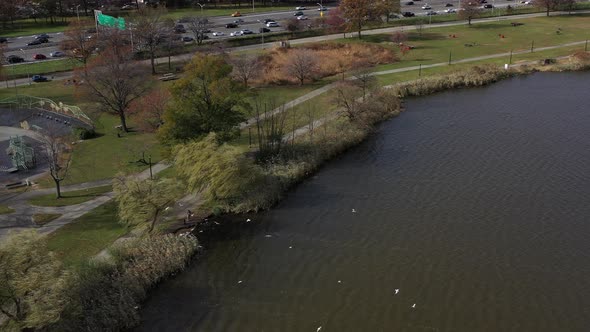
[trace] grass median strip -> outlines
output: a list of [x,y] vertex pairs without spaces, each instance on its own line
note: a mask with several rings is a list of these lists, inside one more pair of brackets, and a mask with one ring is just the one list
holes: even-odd
[[86,202],[96,198],[101,195],[112,191],[112,185],[105,186],[92,188],[81,190],[66,192],[62,193],[63,197],[58,199],[57,199],[55,194],[49,194],[36,197],[30,200],[29,203],[36,206],[55,207],[74,205]]
[[8,206],[4,205],[0,205],[0,215],[5,214],[9,214],[14,212],[15,210],[11,208]]

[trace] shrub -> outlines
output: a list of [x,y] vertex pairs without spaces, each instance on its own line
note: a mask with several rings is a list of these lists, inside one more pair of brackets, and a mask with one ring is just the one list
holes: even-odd
[[96,133],[94,129],[95,128],[74,127],[73,132],[74,136],[78,139],[84,140],[91,139],[95,137],[96,137]]

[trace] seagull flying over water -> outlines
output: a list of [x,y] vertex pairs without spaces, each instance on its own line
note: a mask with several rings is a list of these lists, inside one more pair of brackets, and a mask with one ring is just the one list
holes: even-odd
[[395,294],[397,295],[399,293],[399,289],[395,289]]
[[319,326],[316,331],[317,332],[319,332],[322,328],[322,326]]
[[416,308],[416,304],[415,303],[410,307],[412,308]]

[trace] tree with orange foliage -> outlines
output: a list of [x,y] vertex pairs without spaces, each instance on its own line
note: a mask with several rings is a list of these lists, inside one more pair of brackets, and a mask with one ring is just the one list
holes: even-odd
[[346,32],[346,21],[342,15],[342,12],[339,7],[337,7],[329,12],[325,20],[326,25],[330,28],[330,32],[339,33],[341,32],[345,34]]
[[339,8],[342,12],[342,16],[348,23],[349,30],[354,30],[358,31],[358,37],[361,38],[361,32],[364,25],[369,22],[380,20],[383,13],[383,9],[382,2],[371,0],[341,0]]
[[131,103],[128,113],[131,117],[137,118],[136,122],[137,122],[141,130],[147,132],[154,132],[164,123],[163,116],[166,109],[171,99],[171,94],[167,89],[161,88],[155,88],[147,94]]
[[479,0],[462,0],[461,3],[461,7],[459,11],[458,10],[458,15],[459,19],[464,19],[468,20],[468,25],[471,25],[471,22],[473,18],[478,18],[481,12],[480,4]]

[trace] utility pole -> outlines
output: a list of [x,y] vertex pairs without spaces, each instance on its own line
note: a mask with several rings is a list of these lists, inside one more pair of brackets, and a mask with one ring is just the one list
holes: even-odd
[[534,41],[533,39],[531,46],[531,54],[534,50]]
[[512,60],[513,50],[511,49],[510,54],[509,63],[511,66]]
[[76,7],[77,19],[78,23],[80,21],[79,10],[80,5],[77,5]]

